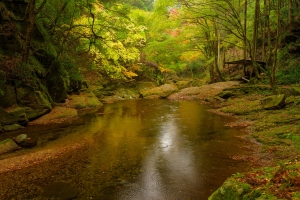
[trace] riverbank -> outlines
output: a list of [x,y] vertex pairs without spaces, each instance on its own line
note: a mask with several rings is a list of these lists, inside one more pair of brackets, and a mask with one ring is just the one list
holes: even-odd
[[[232,90],[226,92],[231,93],[231,97],[224,101],[217,104],[218,108],[216,112],[237,116],[238,120],[247,123],[248,138],[254,139],[261,144],[260,157],[256,162],[260,162],[262,167],[253,169],[252,171],[242,174],[238,173],[229,178],[224,182],[223,186],[213,193],[209,200],[222,199],[300,199],[300,166],[299,162],[300,156],[300,126],[299,124],[300,114],[299,95],[293,95],[285,90],[286,96],[284,107],[270,110],[264,108],[262,100],[271,95],[266,86],[265,89],[255,90],[246,93],[237,93]],[[237,158],[240,159],[250,159],[248,158]]]

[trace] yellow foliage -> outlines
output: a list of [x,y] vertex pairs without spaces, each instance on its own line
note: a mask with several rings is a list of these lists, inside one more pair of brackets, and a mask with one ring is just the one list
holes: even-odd
[[180,60],[185,61],[191,61],[199,59],[199,58],[201,55],[201,53],[197,51],[198,52],[192,51],[188,51],[181,54],[183,55],[180,56]]
[[130,78],[138,76],[137,74],[131,71],[125,71],[124,74],[126,77]]
[[174,71],[170,69],[161,67],[159,67],[160,72],[163,73],[173,73]]

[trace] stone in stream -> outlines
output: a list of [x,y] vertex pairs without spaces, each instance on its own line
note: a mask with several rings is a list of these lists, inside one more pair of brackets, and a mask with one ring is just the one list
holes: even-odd
[[36,146],[37,144],[38,139],[35,137],[28,137],[26,140],[18,144],[22,147],[29,148]]
[[17,144],[19,144],[26,141],[27,139],[27,135],[25,134],[21,134],[16,137],[12,139],[14,140]]
[[5,140],[0,142],[0,155],[2,154],[11,152],[16,150],[20,147],[11,139],[7,139]]
[[44,198],[51,199],[69,200],[74,199],[78,196],[79,192],[78,188],[75,187],[68,183],[64,182],[55,182],[57,183],[52,183],[43,187],[43,191],[40,196]]

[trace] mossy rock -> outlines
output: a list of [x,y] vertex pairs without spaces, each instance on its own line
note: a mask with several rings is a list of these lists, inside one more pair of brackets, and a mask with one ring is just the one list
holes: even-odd
[[290,96],[285,99],[285,104],[287,105],[294,104],[295,100],[295,96]]
[[300,105],[300,97],[295,97],[294,104],[295,105]]
[[69,79],[66,71],[64,70],[59,61],[55,61],[52,65],[50,72],[46,78],[47,87],[50,95],[53,101],[58,102],[62,102],[63,100],[68,98],[68,94],[67,94],[69,83]]
[[80,93],[80,95],[72,95],[69,97],[69,101],[68,106],[72,108],[78,109],[89,108],[99,107],[103,105],[102,104],[98,99],[93,92],[88,92],[90,93]]
[[51,101],[52,100],[48,98],[48,95],[41,91],[34,91],[33,89],[25,87],[21,87],[23,88],[18,88],[16,89],[17,93],[17,98],[20,106],[23,107],[28,118],[30,120],[34,119],[50,112],[52,108]]
[[65,121],[69,119],[73,119],[78,117],[78,113],[76,109],[72,108],[63,107],[59,106],[55,106],[51,111],[51,112],[29,123],[32,124],[42,124],[59,123]]
[[292,87],[291,90],[291,95],[298,96],[300,96],[300,87]]
[[17,104],[17,100],[14,86],[8,85],[2,85],[2,89],[0,89],[4,92],[4,96],[0,96],[0,107],[5,108],[15,104]]
[[171,94],[172,94],[178,91],[178,87],[176,85],[170,84],[164,84],[166,85],[161,85],[163,86],[153,88],[140,91],[140,93],[143,98],[148,98],[146,97],[156,95],[159,96],[161,98],[165,98]]
[[23,128],[24,127],[19,124],[13,124],[11,125],[6,125],[2,127],[3,129],[3,130],[8,132],[9,131],[15,131]]
[[9,107],[4,109],[0,108],[0,123],[3,125],[20,124],[26,124],[28,121],[28,119],[23,108],[21,108],[17,105],[13,105]]
[[0,142],[0,155],[6,153],[12,152],[18,149],[20,147],[11,139],[7,139],[5,140]]
[[18,144],[19,144],[26,141],[28,137],[27,134],[21,134],[17,136],[14,138],[14,141]]
[[261,104],[263,105],[264,109],[269,110],[273,110],[280,109],[285,106],[285,100],[286,96],[283,94],[279,94],[281,95],[274,95],[264,98],[261,100]]
[[251,189],[251,186],[248,184],[239,182],[234,179],[227,179],[222,186],[211,195],[208,200],[242,200],[244,195],[247,193],[249,193]]

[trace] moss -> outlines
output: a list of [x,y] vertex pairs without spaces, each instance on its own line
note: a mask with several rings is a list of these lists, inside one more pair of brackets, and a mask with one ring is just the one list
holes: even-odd
[[168,96],[173,93],[177,92],[178,90],[177,86],[176,85],[166,84],[164,85],[163,85],[159,87],[157,87],[150,89],[143,90],[140,92],[143,97],[145,98],[145,97],[157,95],[161,97],[162,98],[164,98]]
[[102,105],[96,96],[91,92],[89,93],[82,93],[79,95],[71,95],[69,98],[69,107],[77,109],[89,108],[98,107]]
[[242,99],[237,99],[231,100],[230,105],[227,106],[222,108],[221,111],[223,112],[232,113],[238,115],[246,115],[252,112],[257,112],[263,110],[259,100],[251,101],[252,100]]
[[42,124],[57,123],[65,121],[65,120],[70,119],[76,118],[78,117],[78,113],[76,109],[56,106],[56,107],[53,108],[51,112],[29,123],[32,124]]
[[227,179],[222,186],[209,197],[209,200],[225,200],[223,199],[230,200],[238,200],[243,199],[243,196],[249,192],[250,192],[251,185],[245,183],[239,182],[236,180],[232,178],[228,179]]

